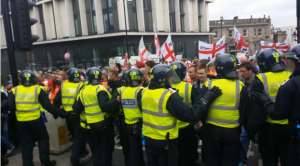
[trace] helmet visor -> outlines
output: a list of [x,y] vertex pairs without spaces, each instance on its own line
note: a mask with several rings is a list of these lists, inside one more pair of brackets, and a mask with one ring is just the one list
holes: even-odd
[[296,68],[297,67],[295,63],[298,59],[299,62],[299,58],[295,55],[297,54],[291,53],[287,53],[285,56],[286,64],[286,68],[287,74],[290,74],[294,72]]
[[176,83],[180,83],[181,81],[179,77],[173,68],[171,68],[171,70],[166,73],[166,78],[169,84],[172,85],[174,83],[175,84]]

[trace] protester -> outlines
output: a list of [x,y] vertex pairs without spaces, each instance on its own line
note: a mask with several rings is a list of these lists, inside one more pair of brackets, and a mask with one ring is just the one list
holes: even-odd
[[187,82],[192,83],[193,83],[198,80],[197,71],[197,66],[195,65],[191,65],[193,66],[190,66],[187,70],[189,78],[188,77]]
[[113,69],[112,68],[109,72],[108,88],[109,92],[112,93],[118,88],[122,86],[122,80],[120,80],[120,78],[118,76],[118,71]]
[[150,60],[146,62],[145,63],[145,69],[148,70],[149,74],[150,72],[150,70],[155,66],[155,62]]
[[203,86],[206,81],[209,81],[209,78],[207,77],[208,73],[208,70],[206,65],[205,64],[201,64],[201,62],[197,68],[197,72],[198,78],[193,84],[194,87],[200,90],[201,90]]
[[148,87],[149,83],[150,83],[151,79],[149,75],[151,73],[147,72],[149,71],[144,68],[139,69],[143,72],[143,76],[142,81],[143,81],[142,86],[144,87]]

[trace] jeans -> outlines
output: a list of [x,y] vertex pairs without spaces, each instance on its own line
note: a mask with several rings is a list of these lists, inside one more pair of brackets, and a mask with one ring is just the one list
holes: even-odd
[[1,128],[1,140],[3,141],[4,145],[7,149],[11,149],[13,146],[9,141],[8,126],[8,114],[4,114],[5,119],[2,123]]
[[3,136],[1,136],[1,142],[4,146],[6,149],[11,149],[12,147],[11,143]]
[[244,151],[247,156],[247,152],[249,148],[250,140],[249,140],[247,132],[243,126],[242,127],[242,131],[240,137],[240,139],[242,146],[243,149],[241,149],[241,162],[246,163],[247,163],[250,161],[246,158],[245,157],[243,151]]

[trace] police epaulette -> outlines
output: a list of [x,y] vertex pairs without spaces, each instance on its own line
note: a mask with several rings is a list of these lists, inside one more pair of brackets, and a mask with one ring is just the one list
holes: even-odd
[[174,93],[179,92],[177,90],[173,88],[170,88],[168,89]]

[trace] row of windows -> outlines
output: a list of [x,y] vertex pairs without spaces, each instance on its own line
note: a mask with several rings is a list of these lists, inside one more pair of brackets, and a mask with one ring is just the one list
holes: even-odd
[[[25,52],[25,68],[35,71],[47,70],[52,69],[50,70],[55,70],[59,69],[60,70],[67,65],[71,67],[74,67],[82,69],[86,69],[90,67],[97,66],[102,66],[100,67],[108,66],[109,58],[117,56],[121,56],[124,55],[124,51],[125,46],[119,45],[113,45],[115,46],[83,47],[75,47],[60,49],[52,49],[40,51]],[[174,42],[173,44],[175,56],[181,54],[185,57],[186,47],[186,42]],[[138,56],[138,43],[133,45],[129,45],[129,56]],[[146,48],[150,52],[155,52],[153,43],[145,43]],[[69,61],[64,61],[63,55],[68,52],[71,56]]]
[[[258,36],[263,36],[262,35],[262,29],[254,29],[253,34],[254,38],[255,36],[256,38],[257,34],[256,32],[258,32]],[[214,31],[215,35],[214,34],[214,39],[218,39],[219,37],[219,31]],[[231,29],[229,31],[229,38],[232,38],[233,36],[234,31],[235,30]],[[243,30],[243,35],[244,37],[248,37],[248,30],[246,29]]]
[[[101,0],[103,16],[104,32],[111,32],[119,30],[119,20],[117,4],[117,0]],[[95,8],[95,0],[84,0],[85,6],[86,19],[87,21],[88,35],[92,35],[97,34],[97,22]],[[132,31],[138,31],[137,13],[136,4],[136,0],[132,0],[130,1],[126,1],[127,3],[129,24],[127,28]],[[82,36],[81,18],[80,15],[81,13],[79,7],[79,0],[72,0],[72,5],[74,21],[75,35],[78,36]],[[143,0],[145,31],[153,31],[153,26],[152,11],[151,0]],[[169,0],[170,32],[176,32],[175,4],[176,0]],[[185,24],[184,22],[185,18],[185,14],[183,0],[179,0],[180,18],[181,31],[185,33]],[[42,5],[38,5],[39,14],[43,40],[46,40],[46,30],[43,17],[43,10]],[[201,19],[200,4],[200,0],[198,0],[198,23],[200,33],[201,31]],[[51,13],[54,19],[54,13]]]

